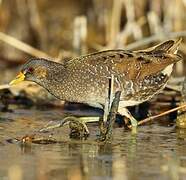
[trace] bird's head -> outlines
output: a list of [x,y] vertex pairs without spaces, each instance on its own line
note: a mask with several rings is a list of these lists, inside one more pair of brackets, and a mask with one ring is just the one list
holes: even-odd
[[52,74],[54,75],[56,73],[50,73],[57,71],[58,67],[57,69],[56,63],[43,59],[32,59],[23,65],[19,73],[16,77],[16,78],[12,80],[9,84],[12,85],[14,85],[26,80],[27,81],[31,81],[35,82],[39,84],[43,84],[41,83],[44,82],[48,81],[48,79],[53,78],[49,76]]

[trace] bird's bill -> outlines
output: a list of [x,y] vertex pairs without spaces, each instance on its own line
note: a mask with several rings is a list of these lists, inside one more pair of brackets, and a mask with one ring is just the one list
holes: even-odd
[[12,80],[9,84],[10,85],[14,85],[19,83],[23,81],[24,81],[25,77],[25,76],[21,71],[16,77],[16,78]]

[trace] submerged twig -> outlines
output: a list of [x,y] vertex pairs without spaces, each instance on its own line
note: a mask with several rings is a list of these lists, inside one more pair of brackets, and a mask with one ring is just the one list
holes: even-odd
[[22,139],[17,139],[19,143],[20,141],[21,145],[28,145],[32,143],[39,144],[53,144],[58,142],[57,140],[51,137],[46,137],[48,138],[44,137],[36,137],[35,133],[34,135],[27,135],[21,138]]
[[[6,139],[6,142],[13,144],[18,144],[26,146],[28,145],[35,144],[52,144],[56,143],[61,144],[68,144],[73,145],[71,144],[84,145],[89,145],[102,146],[106,144],[104,142],[96,141],[92,140],[80,141],[76,139],[75,139],[72,141],[68,139],[64,138],[63,140],[55,138],[54,138],[50,135],[46,137],[44,136],[39,135],[39,137],[38,138],[36,134],[32,134],[30,135],[26,135],[22,137],[14,138],[10,139]],[[112,144],[112,147],[118,146],[121,144],[119,143],[116,143]]]
[[[168,114],[181,109],[186,108],[186,104],[185,104],[183,105],[182,105],[178,107],[172,109],[159,114],[154,116],[152,116],[140,121],[139,123],[138,121],[138,125],[141,125],[145,123],[153,120],[160,117]],[[133,127],[131,125],[130,124],[129,128]]]

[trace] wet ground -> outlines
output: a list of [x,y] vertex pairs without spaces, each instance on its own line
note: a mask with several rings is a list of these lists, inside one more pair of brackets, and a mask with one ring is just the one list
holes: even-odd
[[[12,112],[1,113],[0,120],[0,179],[5,180],[9,179],[18,180],[29,180],[36,179],[40,180],[59,179],[90,179],[94,180],[101,179],[133,179],[142,180],[149,179],[153,180],[162,179],[186,179],[186,131],[177,129],[173,126],[161,122],[161,120],[149,125],[139,127],[137,135],[131,135],[130,131],[127,131],[122,128],[115,128],[114,131],[112,144],[99,144],[95,141],[98,134],[98,129],[96,124],[90,123],[88,125],[91,135],[87,140],[70,140],[68,136],[69,132],[68,126],[45,133],[38,133],[38,130],[51,120],[56,121],[65,115],[61,110],[54,110],[16,109]],[[47,136],[51,135],[61,141],[53,144],[39,144],[21,145],[11,140],[22,137],[31,134],[37,134]]]

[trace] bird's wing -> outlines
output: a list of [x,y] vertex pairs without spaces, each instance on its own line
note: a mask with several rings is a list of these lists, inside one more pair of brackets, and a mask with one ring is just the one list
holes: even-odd
[[[139,57],[136,60],[140,58],[141,56],[141,63],[142,67],[141,78],[143,78],[148,75],[154,74],[160,72],[164,69],[171,64],[173,64],[183,59],[181,55],[177,53],[178,49],[182,39],[177,39],[179,40],[169,40],[162,43],[152,48],[150,49],[152,50],[139,51],[135,53],[137,53]],[[148,69],[150,70],[145,70]]]
[[178,54],[177,55],[177,50],[180,44],[181,39],[176,41],[172,40],[166,41],[158,45],[148,49],[144,50],[137,51],[115,50],[108,50],[94,53],[78,57],[67,62],[70,68],[69,64],[74,65],[78,68],[78,62],[81,67],[84,64],[88,65],[92,71],[97,72],[103,71],[104,76],[110,77],[111,73],[118,75],[122,75],[128,79],[134,80],[135,79],[142,79],[146,76],[155,74],[162,71],[164,69],[169,65],[177,62],[183,58]]
[[128,58],[120,63],[117,63],[117,68],[120,72],[121,73],[126,73],[128,79],[134,80],[137,79],[137,80],[145,78],[146,76],[153,75],[160,72],[166,68],[166,67],[183,59],[181,55],[177,53],[177,51],[181,42],[181,39],[175,40],[177,41],[171,40],[167,41],[149,49],[145,50],[137,51],[133,51],[132,53],[133,57],[129,60]]

